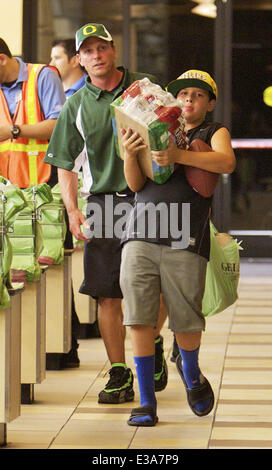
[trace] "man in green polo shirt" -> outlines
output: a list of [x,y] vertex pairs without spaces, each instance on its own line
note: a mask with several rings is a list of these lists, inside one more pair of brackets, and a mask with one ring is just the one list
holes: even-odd
[[[111,365],[110,379],[103,390],[99,393],[98,403],[120,403],[133,400],[134,396],[132,371],[126,366],[124,345],[125,333],[121,304],[122,294],[119,284],[119,275],[121,255],[120,239],[113,234],[109,234],[107,216],[115,214],[114,209],[120,202],[132,205],[134,196],[128,188],[123,171],[123,162],[116,154],[114,136],[110,111],[110,104],[118,96],[133,82],[146,76],[155,83],[157,78],[149,75],[131,72],[124,68],[115,66],[116,50],[110,34],[102,24],[89,23],[78,30],[76,34],[76,48],[81,66],[85,68],[88,77],[85,86],[67,100],[59,117],[46,154],[45,162],[58,167],[58,175],[62,195],[69,216],[70,230],[77,239],[85,242],[84,253],[84,280],[79,291],[98,299],[98,318],[100,330]],[[82,167],[83,179],[82,195],[88,200],[87,209],[87,221],[91,216],[92,207],[97,206],[102,212],[101,236],[92,236],[91,240],[82,232],[81,225],[86,226],[86,220],[77,205],[78,174]],[[158,326],[155,338],[157,361],[158,365],[155,376],[155,388],[161,390],[167,385],[167,368],[163,353],[163,345]]]

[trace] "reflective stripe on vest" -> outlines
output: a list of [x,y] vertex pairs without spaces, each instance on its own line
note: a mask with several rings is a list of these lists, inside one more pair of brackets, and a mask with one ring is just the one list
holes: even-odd
[[29,144],[17,143],[13,141],[11,142],[6,142],[2,144],[0,144],[1,146],[1,151],[8,151],[6,150],[15,151],[21,151],[19,152],[25,151],[31,154],[31,153],[35,154],[39,152],[43,152],[47,150],[48,144],[37,144],[35,139],[28,139],[30,140],[28,141],[33,140],[33,144],[27,143]]
[[[28,124],[36,124],[38,121],[38,116],[36,116],[36,108],[35,85],[35,77],[38,67],[39,66],[34,64],[29,74],[28,81],[27,95],[26,100],[27,98],[28,120]],[[28,147],[32,150],[27,150],[28,152],[29,173],[30,185],[39,183],[38,182],[37,155],[38,150],[35,150],[34,147],[36,143],[36,139],[29,139]],[[41,149],[40,151],[46,151],[48,145],[44,145],[45,149]]]

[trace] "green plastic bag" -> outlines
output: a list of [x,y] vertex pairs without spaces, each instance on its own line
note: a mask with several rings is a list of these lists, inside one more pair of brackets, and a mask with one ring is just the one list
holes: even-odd
[[210,259],[207,265],[205,289],[202,304],[202,311],[204,316],[208,317],[223,311],[237,300],[238,296],[237,292],[240,274],[240,261],[239,250],[243,249],[237,241],[227,234],[220,234],[210,220]]

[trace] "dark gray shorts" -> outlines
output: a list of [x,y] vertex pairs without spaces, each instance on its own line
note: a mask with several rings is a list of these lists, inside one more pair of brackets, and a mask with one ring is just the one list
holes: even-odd
[[123,247],[120,278],[120,283],[124,299],[124,325],[134,325],[139,324],[157,326],[160,298],[162,292],[164,304],[168,312],[169,322],[169,328],[173,331],[178,333],[193,332],[205,330],[205,318],[202,313],[202,299],[204,294],[207,259],[186,250],[174,249],[168,246],[139,241],[129,241]]
[[[84,279],[79,291],[81,293],[89,295],[95,298],[121,298],[123,297],[119,282],[121,257],[121,250],[122,250],[120,238],[115,237],[113,231],[113,236],[107,235],[107,230],[105,230],[107,222],[105,215],[105,197],[110,195],[98,194],[100,195],[93,195],[87,200],[97,204],[101,209],[102,219],[101,231],[103,236],[99,237],[93,237],[89,243],[85,243],[84,248]],[[112,198],[112,210],[114,211],[117,204],[122,203],[133,205],[134,196],[119,196],[111,194]],[[121,215],[113,217],[113,224],[117,222]],[[87,203],[87,221],[89,216]],[[108,234],[112,231],[108,229]],[[108,212],[110,212],[108,207]]]

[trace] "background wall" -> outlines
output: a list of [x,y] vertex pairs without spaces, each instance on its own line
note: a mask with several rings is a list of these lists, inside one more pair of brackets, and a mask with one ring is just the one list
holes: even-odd
[[23,6],[23,0],[0,0],[0,33],[1,37],[5,40],[11,50],[12,54],[17,55],[22,55],[22,44]]

